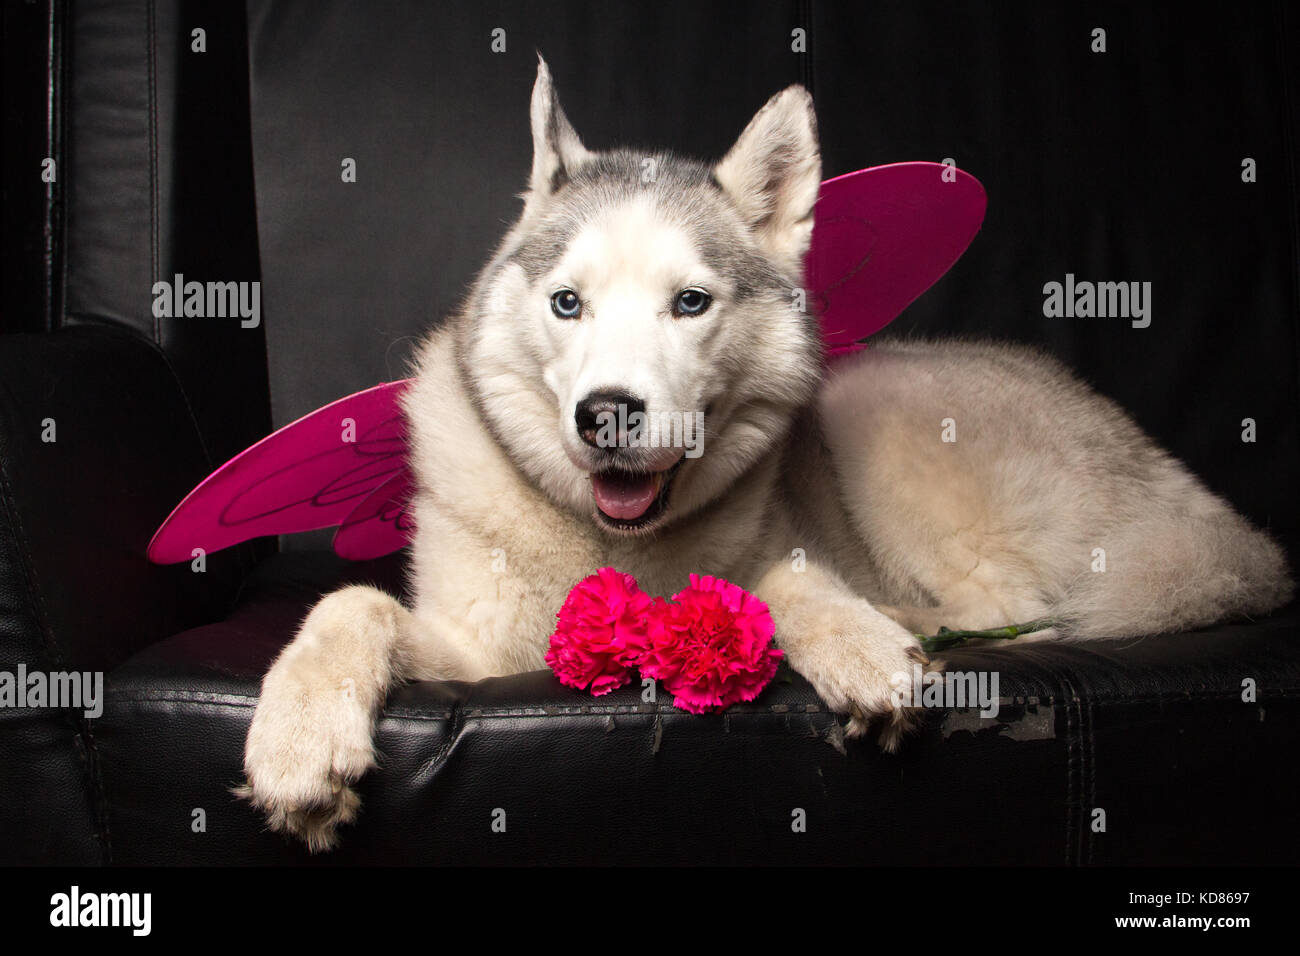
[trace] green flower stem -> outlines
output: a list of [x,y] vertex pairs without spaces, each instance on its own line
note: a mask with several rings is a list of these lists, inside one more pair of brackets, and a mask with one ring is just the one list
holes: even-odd
[[927,654],[959,646],[971,639],[1012,639],[1056,626],[1056,621],[1049,619],[1041,619],[1021,624],[1015,624],[984,630],[952,630],[941,626],[937,635],[916,635],[923,649]]

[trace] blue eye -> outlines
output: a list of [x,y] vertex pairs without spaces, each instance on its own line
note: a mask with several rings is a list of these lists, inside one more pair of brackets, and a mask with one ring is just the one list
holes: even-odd
[[566,288],[555,292],[551,298],[551,307],[553,312],[557,317],[569,319],[580,317],[583,304],[575,291]]
[[704,313],[710,306],[712,299],[708,293],[698,288],[690,288],[680,292],[675,299],[673,310],[677,316],[698,315]]

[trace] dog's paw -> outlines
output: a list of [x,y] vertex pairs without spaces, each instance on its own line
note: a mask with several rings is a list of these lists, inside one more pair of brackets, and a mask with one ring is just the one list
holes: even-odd
[[873,726],[878,727],[878,743],[885,752],[896,752],[905,736],[921,723],[921,711],[903,706],[900,680],[911,681],[914,667],[933,668],[913,634],[874,609],[865,608],[861,614],[847,616],[837,613],[825,621],[817,639],[791,665],[809,680],[831,710],[850,716],[844,733],[851,738],[863,736]]
[[232,792],[249,801],[263,813],[270,827],[303,841],[312,853],[332,849],[338,842],[337,827],[355,820],[361,800],[351,785],[376,764],[370,714],[354,697],[346,681],[340,687],[300,680],[291,673],[278,673],[274,668],[266,679],[247,739],[244,764],[246,783]]

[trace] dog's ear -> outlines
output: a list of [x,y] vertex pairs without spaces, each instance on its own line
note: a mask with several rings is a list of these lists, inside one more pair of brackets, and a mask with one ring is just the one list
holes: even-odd
[[750,122],[733,147],[714,169],[714,176],[770,255],[800,274],[811,237],[814,205],[819,191],[821,166],[812,96],[801,86],[793,85],[771,98]]
[[546,63],[539,52],[536,78],[531,100],[530,116],[534,150],[528,197],[529,202],[545,198],[560,188],[574,170],[592,155],[583,145],[563,112]]

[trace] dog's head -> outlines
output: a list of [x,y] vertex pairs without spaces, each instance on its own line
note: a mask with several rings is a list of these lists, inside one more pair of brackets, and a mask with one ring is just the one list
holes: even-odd
[[610,534],[645,534],[714,500],[782,439],[796,410],[810,400],[820,376],[821,347],[816,318],[802,309],[803,260],[809,244],[821,174],[812,100],[802,87],[792,86],[774,97],[757,113],[728,154],[714,166],[664,152],[588,151],[564,115],[545,63],[540,60],[530,108],[534,153],[524,212],[479,280],[468,306],[464,356],[478,403],[490,428],[518,466],[559,504],[587,514]]

